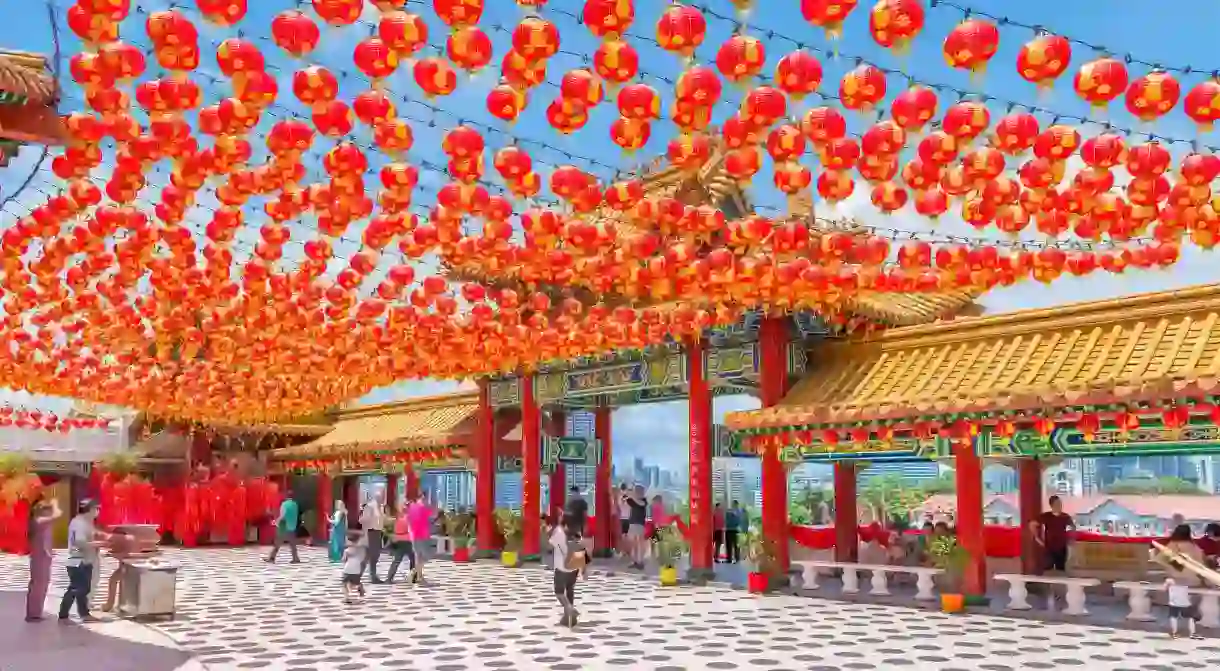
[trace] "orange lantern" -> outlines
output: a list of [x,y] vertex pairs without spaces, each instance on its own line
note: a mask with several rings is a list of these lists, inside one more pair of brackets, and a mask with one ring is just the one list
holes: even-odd
[[666,9],[658,20],[656,27],[657,42],[662,48],[688,58],[692,57],[695,51],[704,41],[707,28],[706,21],[702,13],[697,9],[688,5],[675,4]]
[[918,132],[936,115],[938,102],[935,92],[928,88],[920,85],[913,85],[905,91],[897,95],[891,103],[891,116],[894,121],[905,130],[912,132]]
[[985,68],[988,62],[995,54],[998,49],[1000,36],[997,27],[989,21],[980,19],[967,19],[955,27],[945,39],[943,46],[943,51],[946,62],[953,67],[977,72]]
[[1070,42],[1061,36],[1049,34],[1042,34],[1023,45],[1018,54],[1016,65],[1018,75],[1041,88],[1049,88],[1059,76],[1063,74],[1071,61],[1072,53]]
[[774,78],[776,85],[795,100],[799,100],[809,94],[816,92],[820,85],[823,77],[823,69],[818,60],[811,54],[804,50],[798,50],[784,56],[777,65]]
[[1131,83],[1126,92],[1125,99],[1127,110],[1142,121],[1149,122],[1162,116],[1168,112],[1177,104],[1181,93],[1180,84],[1168,73],[1158,71],[1149,73]]
[[900,52],[905,52],[911,42],[924,27],[925,15],[922,5],[919,0],[878,0],[870,13],[870,32],[877,43],[882,46]]
[[320,32],[316,24],[305,14],[296,10],[287,10],[277,15],[271,22],[271,37],[278,47],[294,57],[300,58],[309,53],[316,47],[320,39]]
[[812,173],[806,166],[793,162],[777,164],[773,171],[773,180],[777,189],[788,195],[796,195],[808,189],[812,182]]
[[716,65],[721,74],[731,82],[740,82],[758,75],[765,63],[766,59],[765,46],[761,41],[750,36],[738,34],[731,37],[722,44],[716,55]]
[[1126,66],[1119,60],[1111,58],[1100,58],[1081,66],[1074,79],[1074,87],[1079,97],[1094,107],[1105,107],[1116,98],[1124,93],[1128,85],[1129,78]]

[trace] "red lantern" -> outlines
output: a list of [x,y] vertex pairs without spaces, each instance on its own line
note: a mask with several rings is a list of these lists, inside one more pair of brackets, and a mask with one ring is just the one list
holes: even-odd
[[516,121],[520,114],[525,109],[527,102],[526,95],[512,86],[502,84],[492,89],[487,96],[487,109],[492,116],[510,123]]
[[856,111],[869,111],[886,96],[886,78],[883,72],[874,66],[867,64],[862,64],[844,75],[841,81],[839,89],[839,96],[843,106]]
[[998,49],[1000,36],[997,27],[989,21],[980,19],[967,19],[955,27],[945,39],[943,46],[943,52],[947,63],[952,67],[974,71],[979,71],[985,68],[988,62],[995,54]]
[[1208,79],[1198,84],[1187,93],[1184,102],[1184,111],[1202,130],[1210,130],[1215,122],[1220,119],[1220,82],[1215,79]]
[[641,121],[648,121],[658,118],[660,113],[660,96],[652,87],[645,84],[632,84],[620,89],[617,99],[617,105],[621,116],[626,119]]
[[804,50],[798,50],[784,56],[777,65],[774,80],[777,86],[796,101],[809,94],[816,92],[820,85],[823,77],[823,69],[818,60],[811,54]]
[[296,10],[287,10],[277,15],[272,21],[271,26],[272,39],[278,47],[293,56],[299,58],[311,52],[317,45],[320,39],[320,32],[316,24],[305,14]]
[[590,108],[600,104],[604,97],[604,89],[600,79],[589,70],[581,68],[568,71],[561,80],[560,89],[562,97]]
[[789,124],[784,124],[775,128],[768,136],[766,143],[767,150],[775,163],[793,162],[799,160],[805,152],[806,146],[806,138],[798,128]]
[[474,73],[486,66],[491,60],[493,53],[493,48],[490,40],[484,32],[473,26],[467,26],[451,32],[446,45],[446,52],[449,59],[458,66],[470,73]]
[[710,142],[706,136],[701,134],[690,134],[677,137],[670,141],[667,150],[667,156],[671,164],[687,170],[695,170],[702,167],[710,157],[711,149]]
[[817,181],[817,189],[820,196],[830,202],[834,203],[844,200],[849,197],[854,189],[854,183],[850,175],[846,172],[834,170],[826,170],[819,175]]
[[338,80],[329,70],[321,66],[311,66],[293,73],[293,88],[295,96],[303,103],[310,106],[328,102],[335,99],[338,93]]
[[1019,76],[1041,88],[1049,88],[1059,76],[1063,74],[1071,61],[1072,53],[1070,42],[1061,36],[1049,34],[1043,34],[1024,44],[1017,57],[1016,66]]
[[812,173],[807,167],[795,162],[777,164],[773,171],[773,180],[777,189],[788,195],[796,195],[808,189],[812,182]]
[[560,38],[557,28],[551,23],[539,17],[530,16],[523,19],[512,32],[512,40],[513,50],[531,63],[550,58],[558,51],[560,44]]
[[897,95],[891,103],[891,116],[894,121],[905,130],[912,132],[918,132],[924,127],[926,123],[936,116],[938,101],[936,94],[929,88],[919,85],[913,85],[905,91]]
[[351,132],[353,125],[351,110],[346,104],[338,100],[332,100],[314,108],[312,118],[315,128],[323,135],[334,138],[341,137]]
[[1031,114],[1024,112],[1016,112],[1008,115],[999,120],[995,126],[993,146],[1005,154],[1014,155],[1027,151],[1032,147],[1040,129],[1037,119]]
[[871,200],[875,207],[885,214],[890,214],[902,208],[908,200],[908,193],[902,188],[888,181],[875,185],[871,193]]
[[760,40],[746,35],[737,34],[731,37],[723,43],[717,53],[716,64],[719,71],[728,81],[739,82],[757,76],[765,64],[766,58],[765,46]]
[[1147,122],[1157,119],[1171,110],[1178,102],[1181,92],[1179,82],[1166,72],[1151,72],[1132,82],[1126,92],[1125,100],[1128,111],[1141,120]]
[[801,0],[801,12],[806,21],[821,28],[832,38],[836,38],[840,33],[842,24],[857,5],[857,0]]
[[597,74],[607,81],[618,84],[626,83],[637,75],[639,68],[639,59],[638,52],[627,42],[619,40],[612,40],[602,44],[594,54],[594,67]]
[[456,73],[445,59],[437,58],[426,58],[416,62],[413,69],[413,75],[416,83],[429,98],[449,95],[456,89],[457,83]]
[[745,147],[732,150],[726,153],[724,166],[727,174],[738,182],[743,184],[751,181],[760,169],[762,161],[761,152],[757,147]]
[[240,21],[247,13],[247,0],[196,0],[196,4],[199,11],[209,22],[222,26],[230,26]]
[[990,113],[984,104],[973,101],[962,101],[951,106],[946,110],[942,122],[942,129],[949,135],[960,142],[972,140],[990,125]]
[[922,5],[919,0],[878,0],[870,13],[870,31],[875,41],[881,46],[901,52],[905,52],[911,42],[924,27],[925,15]]
[[333,26],[344,26],[353,24],[359,19],[363,9],[363,0],[312,0],[314,10],[324,21]]
[[662,48],[685,57],[690,58],[705,39],[707,27],[705,18],[699,10],[688,5],[675,4],[666,9],[658,20],[656,27],[657,42]]
[[249,72],[261,71],[265,70],[265,62],[261,53],[254,44],[245,40],[234,38],[223,40],[218,47],[216,53],[218,67],[225,76],[230,77]]
[[1075,76],[1074,86],[1079,97],[1095,107],[1105,107],[1113,100],[1125,92],[1129,79],[1127,70],[1122,61],[1111,58],[1100,58],[1083,65]]
[[935,220],[946,212],[948,208],[948,198],[946,194],[938,188],[932,188],[918,193],[917,193],[914,205],[917,212],[921,215]]
[[399,59],[398,54],[379,38],[369,37],[359,42],[354,49],[353,58],[354,64],[371,80],[376,82],[393,74],[397,68]]
[[427,43],[429,33],[427,25],[420,16],[398,11],[383,14],[379,21],[378,28],[378,37],[393,50],[397,53],[400,59],[411,58],[423,48]]
[[451,28],[456,29],[477,24],[480,20],[484,10],[484,0],[432,0],[434,10],[439,19]]
[[621,118],[611,124],[610,131],[612,140],[626,152],[633,152],[638,150],[646,144],[650,136],[650,124],[644,119]]
[[762,129],[768,128],[786,114],[786,100],[783,94],[776,89],[766,86],[760,86],[749,91],[743,99],[738,117],[748,126],[752,126]]
[[846,134],[846,120],[837,109],[830,107],[819,107],[808,110],[803,117],[801,125],[802,130],[814,145],[823,145],[835,139],[843,138]]
[[634,20],[634,11],[633,0],[586,0],[582,13],[582,19],[585,26],[596,36],[605,40],[617,40],[632,24]]
[[373,126],[394,117],[396,110],[393,102],[387,94],[381,90],[373,89],[358,94],[353,101],[352,108],[357,118],[366,125]]

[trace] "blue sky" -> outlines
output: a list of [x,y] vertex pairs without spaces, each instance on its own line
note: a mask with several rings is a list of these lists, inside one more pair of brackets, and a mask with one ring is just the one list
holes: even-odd
[[[799,14],[799,0],[760,0],[750,17],[751,34],[767,43],[769,73],[778,59],[801,44],[815,51],[826,72],[823,91],[836,92],[839,78],[861,58],[884,68],[905,72],[925,84],[943,86],[940,110],[958,99],[951,89],[988,93],[994,118],[1014,104],[1042,107],[1070,117],[1089,116],[1098,123],[1081,127],[1085,136],[1099,133],[1106,122],[1123,129],[1220,145],[1218,134],[1200,135],[1178,108],[1158,124],[1139,124],[1118,103],[1104,113],[1091,112],[1071,91],[1071,70],[1045,95],[1015,75],[1016,51],[1034,33],[1014,26],[1001,26],[1001,49],[984,75],[973,77],[947,67],[941,55],[942,40],[964,13],[943,3],[927,9],[927,25],[908,53],[898,58],[877,46],[867,33],[869,1],[862,2],[844,27],[843,38],[833,45]],[[399,101],[399,113],[413,125],[417,143],[406,159],[420,166],[423,173],[416,201],[426,207],[445,178],[424,166],[444,163],[438,147],[443,130],[466,120],[483,130],[491,150],[516,142],[530,152],[543,178],[554,166],[571,163],[607,179],[663,152],[673,130],[666,121],[654,124],[652,141],[636,156],[626,157],[609,141],[608,128],[617,113],[611,99],[592,112],[587,128],[569,137],[560,136],[545,123],[544,109],[558,91],[546,84],[532,94],[529,108],[517,124],[508,127],[487,115],[483,102],[520,11],[506,0],[490,0],[480,26],[491,36],[497,55],[485,73],[462,79],[456,94],[432,102],[422,100],[406,65],[388,83]],[[1102,46],[1120,57],[1210,72],[1220,68],[1220,58],[1209,30],[1220,22],[1220,7],[1206,3],[1179,4],[1169,12],[1163,3],[1124,3],[1122,11],[1101,0],[1007,2],[969,0],[970,8]],[[1208,255],[1189,249],[1173,270],[1059,280],[1050,288],[1030,283],[992,292],[983,301],[992,313],[1215,281]],[[620,456],[640,455],[676,467],[685,461],[685,405],[680,403],[623,409],[616,413],[615,434]],[[47,16],[38,0],[0,0],[0,43],[1,47],[50,53],[53,48]],[[592,55],[598,42],[572,18],[584,4],[577,0],[551,0],[544,15],[560,29],[563,50],[550,61],[548,80],[556,84],[566,70],[587,65],[580,55]],[[368,85],[349,60],[353,44],[369,32],[368,24],[324,31],[322,45],[311,60],[342,74],[341,91],[347,99]],[[869,225],[927,234],[931,227],[907,209],[887,218],[873,210],[862,187],[851,199],[834,207],[819,207],[819,214],[852,216]],[[642,61],[642,80],[659,90],[667,108],[681,63],[645,39],[633,39]],[[58,187],[46,163],[34,175],[29,189],[2,208],[0,226],[8,226]],[[290,71],[306,64],[288,60],[266,41],[256,41],[282,84],[275,116],[305,113],[291,94]],[[266,35],[271,15],[296,3],[289,0],[258,0],[240,27],[250,37]],[[377,401],[453,390],[457,382],[415,381],[376,391],[364,400]],[[0,176],[1,200],[27,178],[37,161],[39,151],[29,147]],[[710,62],[718,46],[736,27],[733,21],[708,15],[709,35],[695,59]],[[202,72],[215,76],[214,45],[233,32],[201,27]],[[640,1],[632,35],[650,36],[664,3]],[[764,208],[782,205],[765,168],[749,192]],[[937,234],[984,237],[950,215],[935,225]],[[300,244],[312,237],[310,221],[293,227],[295,247],[286,249],[285,264],[300,258]],[[65,60],[80,47],[61,20],[68,1],[56,0]],[[728,86],[715,118],[722,119],[735,110],[742,92]],[[444,32],[428,7],[413,3],[411,9],[429,18],[433,45],[442,44]],[[148,44],[139,18],[125,23],[123,36],[138,44]],[[335,247],[339,255],[351,254],[360,246],[358,225]],[[209,199],[203,198],[187,220],[200,228],[209,219]],[[63,406],[65,402],[10,393],[10,403]],[[216,102],[228,85],[203,81],[206,102]],[[748,399],[717,399],[719,411],[756,405]],[[727,0],[706,2],[716,14],[731,18],[733,11]],[[1072,64],[1080,65],[1098,54],[1076,44]],[[236,256],[256,240],[256,226],[240,236]],[[79,92],[68,86],[65,111],[81,107]],[[890,97],[906,87],[901,74],[889,76]],[[155,10],[170,4],[163,0],[144,0],[136,4]],[[1185,93],[1202,75],[1179,76]],[[872,121],[849,114],[853,131]],[[815,96],[793,108],[796,112],[820,104]],[[1137,63],[1130,66],[1133,79],[1151,69]],[[368,130],[358,129],[355,140],[368,142]],[[1050,114],[1037,114],[1044,126],[1053,119]],[[1187,144],[1174,145],[1175,154],[1190,150]],[[364,17],[374,21],[377,13],[369,6]],[[365,290],[382,278],[375,272]],[[154,183],[164,182],[164,172],[151,178]],[[497,178],[488,160],[488,175]]]

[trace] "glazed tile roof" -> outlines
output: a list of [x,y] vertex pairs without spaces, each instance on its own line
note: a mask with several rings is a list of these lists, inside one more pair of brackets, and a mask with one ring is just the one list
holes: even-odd
[[45,58],[39,55],[22,52],[0,51],[0,92],[16,98],[18,102],[27,102],[33,105],[44,106],[52,104],[56,97],[56,82],[47,70]]
[[730,414],[725,422],[732,429],[754,429],[816,424],[838,424],[942,414],[1040,408],[1045,406],[1116,402],[1201,394],[1217,388],[1220,375],[1220,284],[1174,291],[889,330],[864,341],[820,344],[810,352],[808,373],[775,408]]
[[272,452],[272,459],[321,457],[330,454],[395,449],[431,447],[463,442],[472,438],[475,430],[478,405],[478,392],[467,392],[415,399],[407,401],[352,408],[339,412],[332,430],[315,441],[302,445],[277,449]]
[[873,320],[896,326],[909,326],[929,323],[941,318],[955,315],[972,305],[977,294],[967,291],[948,291],[941,293],[871,293],[856,297],[847,306],[848,312],[860,315]]

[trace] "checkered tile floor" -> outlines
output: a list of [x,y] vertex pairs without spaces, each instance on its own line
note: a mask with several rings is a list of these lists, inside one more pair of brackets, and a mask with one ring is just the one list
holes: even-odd
[[[180,564],[177,620],[154,625],[181,644],[210,670],[259,668],[272,670],[425,669],[461,671],[467,669],[819,669],[824,671],[881,669],[974,670],[1045,669],[1140,670],[1215,668],[1220,661],[1220,641],[1169,640],[1167,635],[981,616],[949,616],[931,612],[785,596],[758,597],[718,587],[660,588],[632,576],[591,577],[577,586],[582,622],[573,632],[556,626],[560,610],[551,595],[550,572],[532,568],[512,570],[489,564],[459,565],[437,560],[428,568],[429,585],[369,586],[365,602],[347,606],[341,600],[339,571],[319,549],[303,549],[301,565],[266,565],[256,549],[168,551]],[[23,558],[4,556],[0,558],[0,589],[24,588],[26,571]],[[63,588],[62,569],[57,568],[54,594]]]

